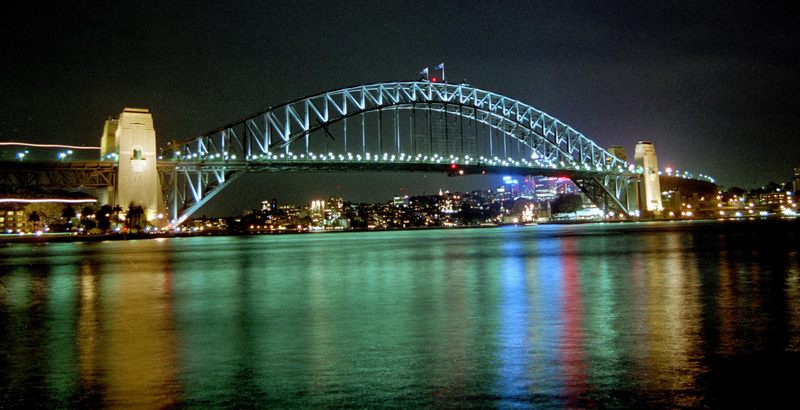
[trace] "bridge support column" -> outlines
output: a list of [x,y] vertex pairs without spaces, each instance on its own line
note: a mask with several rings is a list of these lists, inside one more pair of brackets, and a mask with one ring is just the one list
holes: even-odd
[[626,196],[627,208],[629,212],[629,215],[638,217],[640,214],[640,208],[639,204],[640,200],[639,187],[640,183],[638,178],[631,178],[627,180],[626,185],[627,194]]
[[637,143],[635,151],[635,162],[636,166],[642,169],[643,174],[641,180],[640,196],[641,210],[658,215],[663,211],[657,158],[653,143],[649,141],[641,141]]
[[157,156],[156,139],[152,115],[147,109],[125,108],[119,117],[114,140],[118,157],[118,173],[114,195],[115,203],[126,210],[131,204],[144,207],[146,217],[149,223],[160,227],[166,220],[163,216],[163,206],[159,184],[159,176],[157,170]]
[[590,200],[602,210],[605,216],[608,216],[611,210],[617,215],[623,214],[627,216],[636,216],[629,206],[631,198],[630,195],[630,185],[626,178],[622,178],[618,176],[601,176],[579,175],[571,178],[572,180]]

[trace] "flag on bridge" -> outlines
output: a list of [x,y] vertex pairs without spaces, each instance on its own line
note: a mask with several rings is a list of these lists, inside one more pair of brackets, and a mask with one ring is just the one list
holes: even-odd
[[442,62],[434,68],[434,71],[440,71],[441,73],[441,78],[442,82],[444,82],[446,81],[444,69],[444,63]]
[[424,69],[420,71],[420,80],[429,80],[429,69],[430,68],[426,67]]

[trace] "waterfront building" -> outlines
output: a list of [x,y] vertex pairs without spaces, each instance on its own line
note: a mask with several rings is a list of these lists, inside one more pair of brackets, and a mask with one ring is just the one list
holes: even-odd
[[789,203],[791,199],[785,191],[777,191],[773,192],[769,192],[758,195],[758,200],[761,205],[785,205]]
[[26,232],[30,230],[29,228],[28,217],[24,211],[20,209],[6,208],[2,208],[0,211],[0,229],[2,229],[2,233],[13,233]]

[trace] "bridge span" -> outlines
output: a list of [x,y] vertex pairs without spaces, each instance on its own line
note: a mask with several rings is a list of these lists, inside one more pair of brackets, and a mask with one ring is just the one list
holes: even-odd
[[[452,175],[475,174],[509,174],[568,177],[596,204],[608,214],[638,216],[643,169],[628,164],[565,123],[523,102],[495,93],[466,85],[421,81],[368,84],[328,91],[274,106],[200,136],[179,142],[173,141],[157,151],[151,115],[144,109],[126,109],[116,122],[106,122],[101,151],[102,161],[71,165],[30,164],[29,168],[51,173],[48,178],[30,176],[21,178],[21,170],[7,164],[0,166],[0,187],[30,183],[64,184],[72,187],[108,183],[110,200],[120,204],[129,199],[168,216],[173,227],[178,225],[245,173],[298,171],[373,172],[444,172]],[[54,176],[60,173],[73,179]]]

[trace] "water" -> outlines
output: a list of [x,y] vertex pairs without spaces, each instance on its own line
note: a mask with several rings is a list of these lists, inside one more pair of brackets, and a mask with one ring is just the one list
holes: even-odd
[[0,248],[0,407],[417,407],[767,407],[791,396],[800,359],[800,277],[798,221],[654,223],[234,237],[206,237],[90,243],[13,244]]

